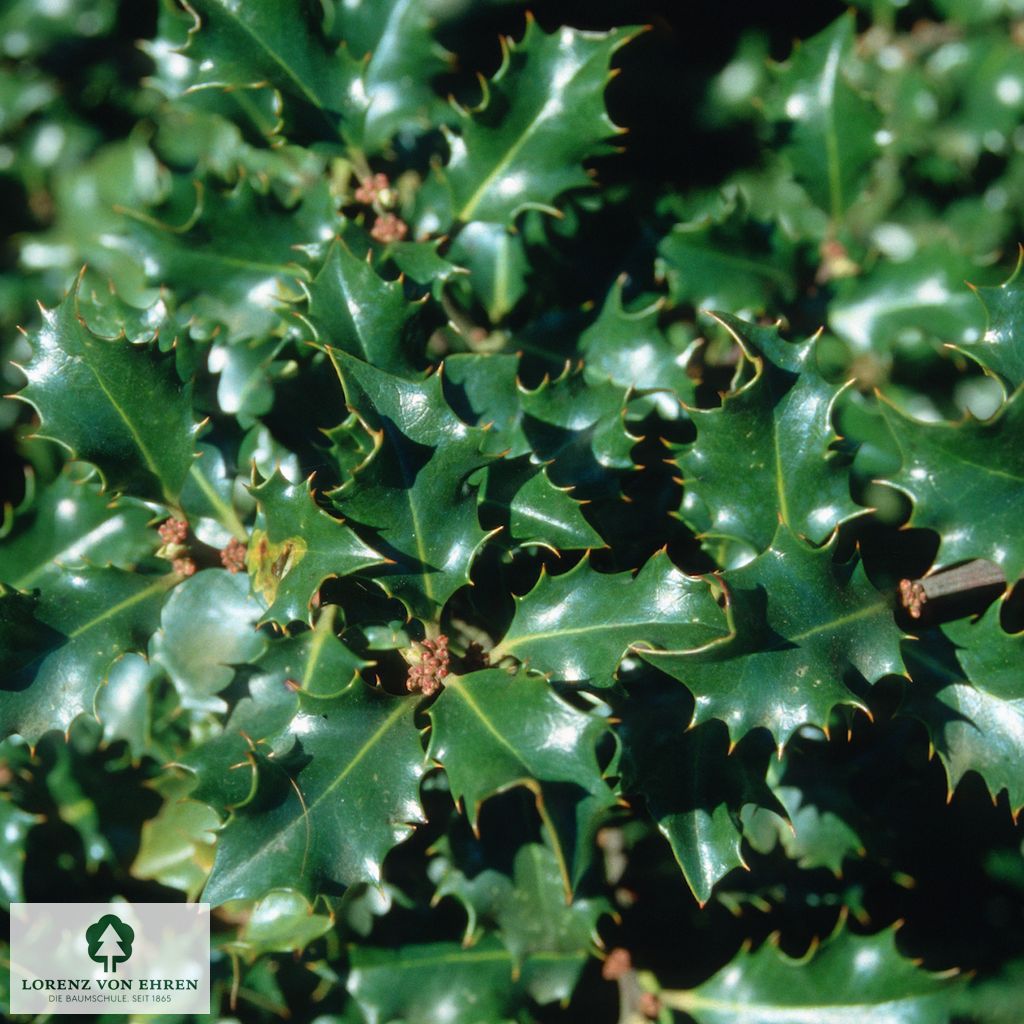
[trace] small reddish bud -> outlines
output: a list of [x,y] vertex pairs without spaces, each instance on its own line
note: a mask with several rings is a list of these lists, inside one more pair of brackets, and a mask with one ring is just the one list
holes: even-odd
[[236,539],[232,539],[220,552],[221,563],[230,573],[237,573],[245,569],[247,545]]
[[174,572],[183,577],[189,577],[195,574],[197,570],[195,562],[189,557],[179,557],[172,560],[172,568]]
[[188,535],[188,523],[184,520],[169,518],[162,523],[158,529],[158,534],[165,545],[180,545],[184,543]]
[[384,193],[391,187],[388,177],[382,173],[376,173],[363,179],[355,192],[355,198],[358,202],[368,205],[372,205]]
[[660,999],[654,993],[648,992],[642,992],[637,1001],[637,1008],[647,1019],[654,1020],[658,1018],[661,1007]]
[[372,238],[384,244],[403,240],[408,232],[408,225],[394,214],[387,213],[376,218],[370,233]]
[[447,636],[441,635],[436,640],[426,639],[414,647],[419,654],[418,660],[409,666],[406,683],[406,687],[409,692],[421,692],[426,696],[431,696],[441,689],[443,679],[449,674],[450,662]]
[[604,979],[610,981],[616,981],[625,975],[632,967],[631,955],[625,948],[617,947],[610,951],[603,963],[601,972]]

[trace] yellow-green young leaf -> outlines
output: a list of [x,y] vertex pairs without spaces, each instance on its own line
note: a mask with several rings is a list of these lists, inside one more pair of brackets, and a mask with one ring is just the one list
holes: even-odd
[[637,649],[641,657],[685,684],[695,697],[695,723],[717,717],[726,723],[731,738],[738,739],[757,726],[768,729],[780,750],[801,724],[827,726],[832,707],[841,704],[863,707],[862,689],[886,674],[903,672],[899,643],[902,636],[892,617],[893,596],[879,593],[869,581],[858,556],[845,563],[833,562],[836,539],[821,549],[812,549],[781,524],[769,549],[747,565],[721,574],[729,634],[702,646],[671,650]]
[[838,933],[804,959],[787,958],[770,940],[753,953],[744,950],[717,974],[693,990],[661,992],[663,1005],[688,1014],[699,1024],[874,1024],[948,1024],[952,1014],[952,1000],[960,985],[948,975],[928,973],[900,954],[895,945],[895,932],[891,930],[871,936],[857,936],[845,930]]
[[565,27],[552,34],[545,34],[531,18],[521,41],[504,41],[502,66],[486,85],[479,108],[461,112],[449,140],[450,159],[439,175],[434,205],[423,217],[434,220],[466,222],[475,220],[509,224],[522,209],[532,207],[551,210],[564,191],[593,185],[582,165],[585,160],[612,151],[606,140],[618,131],[605,111],[604,96],[612,55],[636,33],[621,28],[607,33],[586,32]]
[[77,287],[54,309],[42,311],[43,327],[29,336],[33,356],[24,369],[30,383],[17,395],[34,406],[42,418],[41,435],[61,443],[76,457],[95,464],[109,489],[143,498],[174,504],[192,465],[196,433],[191,400],[191,386],[182,383],[175,370],[173,356],[160,354],[153,344],[133,344],[123,337],[103,337],[91,332],[79,313]]
[[470,823],[475,826],[483,800],[516,786],[524,786],[533,793],[557,857],[564,886],[570,892],[585,869],[599,818],[615,803],[597,760],[596,745],[609,726],[595,715],[579,711],[558,697],[543,678],[522,673],[513,676],[501,669],[489,669],[462,676],[448,676],[442,693],[429,710],[432,726],[428,755],[445,769],[454,799],[463,804]]
[[621,660],[632,645],[665,646],[682,643],[696,648],[726,636],[725,621],[706,580],[687,576],[674,567],[664,551],[651,558],[635,577],[632,573],[609,574],[595,571],[585,558],[568,572],[553,577],[543,572],[534,589],[517,600],[515,615],[507,633],[491,654],[494,661],[510,654],[529,667],[559,681],[611,687]]
[[264,618],[286,626],[293,621],[308,621],[311,615],[311,602],[326,578],[351,574],[385,560],[347,525],[321,509],[307,485],[291,485],[280,472],[275,472],[270,478],[251,490],[262,512],[265,527],[254,531],[248,548],[247,563],[253,588],[270,606]]
[[359,882],[381,883],[381,865],[388,851],[411,834],[413,825],[423,820],[418,789],[425,767],[419,732],[414,720],[417,701],[389,696],[356,680],[340,695],[323,700],[300,693],[298,713],[267,744],[291,755],[278,757],[259,756],[253,797],[234,810],[218,837],[216,861],[202,898],[216,905],[230,900],[258,898],[278,888],[291,888],[311,898],[320,893],[336,894]]

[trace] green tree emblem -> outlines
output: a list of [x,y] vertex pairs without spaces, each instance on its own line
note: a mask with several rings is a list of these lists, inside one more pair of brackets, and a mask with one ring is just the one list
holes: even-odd
[[103,964],[106,972],[116,972],[117,964],[128,960],[132,954],[132,945],[134,938],[134,930],[115,915],[109,914],[103,916],[86,930],[89,957],[95,962]]

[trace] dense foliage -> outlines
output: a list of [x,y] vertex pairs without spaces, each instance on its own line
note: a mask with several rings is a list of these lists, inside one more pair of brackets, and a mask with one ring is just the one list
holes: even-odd
[[0,255],[3,480],[10,495],[0,532],[0,896],[18,899],[201,899],[215,905],[214,972],[218,1016],[249,1021],[320,1019],[325,1024],[658,1019],[714,1024],[1018,1022],[1024,981],[1024,640],[1024,530],[1024,288],[1014,276],[1024,197],[1024,8],[1018,0],[859,0],[853,12],[822,2],[743,25],[718,5],[631,5],[429,0],[9,0],[0,9],[0,188],[10,241]]

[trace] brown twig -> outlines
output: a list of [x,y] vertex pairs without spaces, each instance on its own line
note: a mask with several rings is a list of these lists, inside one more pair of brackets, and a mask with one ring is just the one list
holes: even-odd
[[983,559],[977,559],[959,566],[941,571],[916,580],[904,579],[900,581],[899,587],[901,602],[913,619],[920,619],[924,604],[937,598],[995,586],[1005,587],[1006,581],[1002,570],[995,564]]

